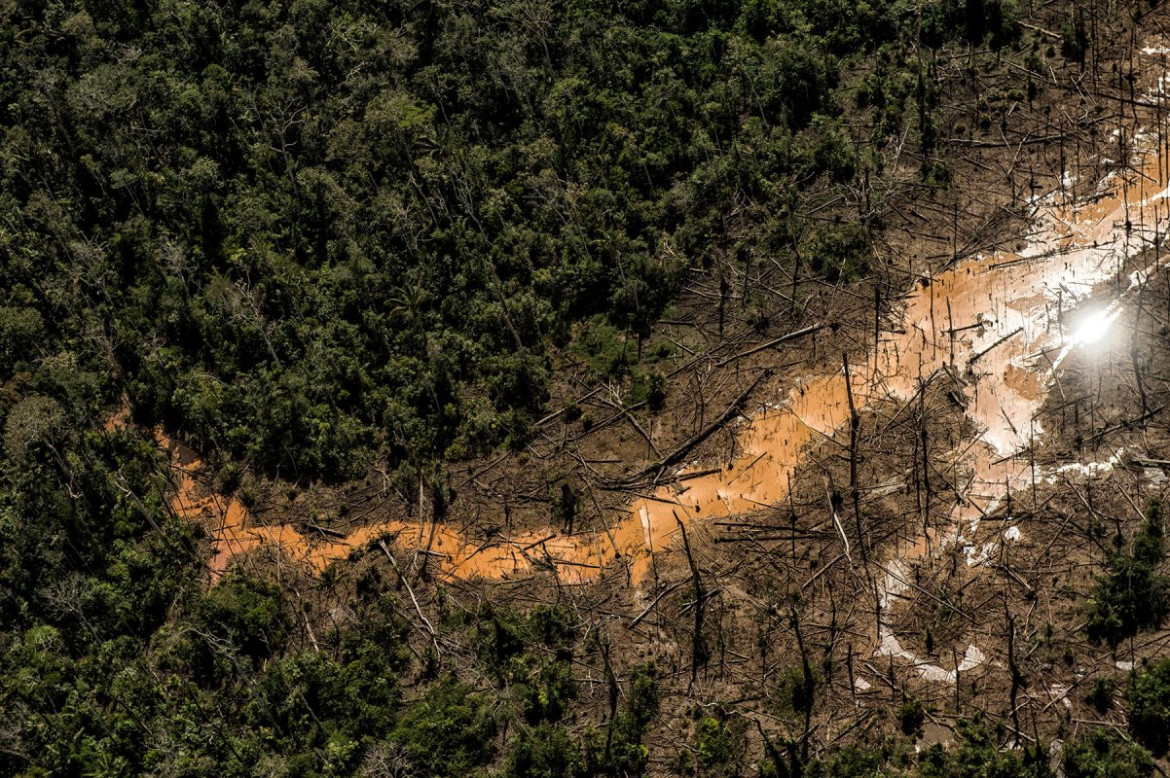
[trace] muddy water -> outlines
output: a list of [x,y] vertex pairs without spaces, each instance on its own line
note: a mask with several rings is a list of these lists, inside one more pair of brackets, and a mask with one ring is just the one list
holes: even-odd
[[[1112,347],[1107,327],[1118,305],[1082,321],[1090,292],[1105,281],[1127,277],[1127,260],[1150,245],[1167,209],[1167,167],[1161,151],[1148,151],[1126,174],[1107,177],[1094,196],[1077,202],[1055,195],[1036,203],[1032,229],[1019,252],[974,257],[917,284],[898,317],[863,364],[855,365],[848,385],[843,371],[804,379],[780,401],[758,411],[738,428],[735,460],[717,472],[680,480],[638,500],[605,531],[568,537],[551,530],[477,542],[448,526],[391,521],[363,527],[344,539],[302,535],[290,526],[256,525],[238,500],[203,495],[195,482],[202,463],[160,437],[174,452],[178,484],[174,507],[182,516],[205,521],[212,531],[212,575],[219,577],[234,557],[264,545],[278,545],[286,556],[317,572],[383,533],[392,533],[399,548],[426,550],[446,578],[508,579],[550,569],[567,583],[587,582],[619,562],[627,562],[635,585],[646,577],[653,554],[675,547],[679,524],[749,513],[776,505],[786,497],[792,476],[808,446],[835,434],[849,418],[848,389],[860,408],[881,401],[907,401],[923,380],[948,367],[966,378],[969,416],[982,432],[974,446],[953,454],[960,471],[968,474],[950,529],[916,544],[906,557],[891,562],[879,596],[890,607],[903,589],[908,560],[946,543],[963,543],[1007,491],[1023,487],[1032,475],[1027,464],[1010,457],[1042,432],[1032,419],[1047,394],[1051,371],[1070,347]],[[879,624],[881,651],[912,660],[883,625]],[[977,663],[979,652],[972,646],[965,661]],[[923,675],[949,672],[923,665]],[[706,463],[689,468],[698,472],[711,466]]]
[[[235,557],[263,546],[277,547],[284,556],[319,574],[332,562],[348,557],[351,552],[383,536],[392,535],[398,544],[438,559],[440,571],[449,578],[502,578],[541,567],[549,568],[548,555],[562,551],[569,554],[580,553],[578,542],[548,533],[515,536],[508,542],[471,544],[459,533],[447,527],[398,521],[379,522],[359,528],[343,539],[324,535],[310,537],[287,525],[257,525],[239,500],[207,491],[196,479],[204,468],[202,461],[187,448],[170,440],[161,430],[155,429],[156,442],[171,453],[172,470],[176,477],[172,508],[179,517],[205,523],[211,534],[212,557],[208,563],[213,579],[221,577]],[[587,580],[590,576],[583,572],[570,581]],[[565,562],[570,569],[592,570]]]
[[[968,475],[964,499],[951,516],[961,532],[974,532],[979,518],[994,508],[1006,491],[1022,486],[1030,475],[1030,465],[1010,458],[1042,431],[1032,419],[1045,399],[1051,371],[1068,349],[1102,337],[1101,343],[1109,345],[1107,326],[1117,314],[1117,305],[1094,316],[1070,310],[1088,298],[1095,286],[1125,274],[1128,259],[1150,245],[1167,208],[1167,177],[1162,153],[1151,150],[1125,175],[1110,176],[1091,200],[1077,202],[1054,196],[1037,204],[1031,232],[1020,252],[977,256],[920,283],[906,301],[897,326],[884,333],[866,365],[855,366],[849,381],[858,406],[881,400],[907,401],[916,394],[922,380],[950,367],[968,382],[968,414],[982,432],[975,446],[954,455]],[[842,371],[803,382],[778,408],[761,410],[740,430],[737,462],[721,472],[687,481],[681,491],[667,487],[633,505],[633,512],[647,540],[632,555],[665,548],[678,522],[752,512],[782,500],[805,447],[838,431],[849,415],[847,378]]]
[[[952,525],[888,564],[878,592],[883,615],[878,624],[879,653],[912,662],[923,679],[953,684],[959,673],[980,665],[986,658],[977,646],[969,645],[957,672],[923,661],[902,646],[887,623],[889,612],[906,589],[910,562],[945,547],[959,546],[965,553],[968,565],[984,564],[995,556],[999,543],[1019,539],[1021,528],[1009,527],[999,539],[976,544],[967,540],[978,530],[980,518],[996,508],[1006,493],[1025,488],[1038,475],[1027,462],[1012,458],[1044,432],[1034,418],[1048,392],[1055,370],[1073,348],[1118,349],[1129,345],[1110,329],[1128,298],[1159,268],[1159,262],[1129,273],[1129,262],[1165,233],[1168,186],[1164,148],[1142,153],[1131,170],[1107,178],[1090,201],[1070,202],[1052,196],[1037,208],[1033,230],[1022,252],[974,258],[938,276],[908,305],[903,318],[906,337],[884,341],[875,356],[875,383],[883,382],[892,397],[906,397],[913,389],[909,367],[916,362],[922,376],[948,363],[963,370],[970,385],[967,413],[981,431],[975,445],[959,460],[969,474],[963,499],[952,512]],[[972,334],[951,344],[956,331]],[[1099,292],[1108,281],[1117,284],[1111,291]],[[946,310],[940,325],[940,306]]]
[[[636,585],[647,576],[653,554],[673,547],[680,522],[750,513],[776,504],[787,495],[788,482],[803,449],[820,435],[829,435],[849,413],[844,380],[837,376],[825,376],[809,382],[794,392],[783,408],[762,410],[745,425],[739,437],[740,458],[720,473],[683,481],[683,488],[663,487],[639,501],[606,531],[570,536],[549,530],[475,542],[449,526],[400,521],[379,522],[362,527],[342,539],[319,535],[311,537],[288,525],[257,525],[238,499],[207,492],[197,481],[204,464],[191,452],[156,430],[156,441],[171,452],[176,489],[171,506],[180,517],[203,522],[211,534],[213,555],[209,563],[213,578],[221,577],[235,557],[265,545],[276,546],[290,559],[320,573],[333,561],[347,557],[352,551],[389,532],[398,546],[421,551],[438,562],[438,569],[446,578],[512,579],[544,570],[554,571],[564,583],[586,583],[621,561],[629,562],[630,576]],[[867,380],[861,375],[855,378],[856,401],[862,404]]]

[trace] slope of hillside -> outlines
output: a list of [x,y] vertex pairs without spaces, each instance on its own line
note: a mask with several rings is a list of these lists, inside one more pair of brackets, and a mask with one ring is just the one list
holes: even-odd
[[1147,3],[681,2],[130,2],[94,1],[0,7],[0,775],[333,776],[1118,776],[1163,773],[1170,729],[1169,588],[1163,537],[1170,276],[1160,268],[1166,188],[1163,9]]

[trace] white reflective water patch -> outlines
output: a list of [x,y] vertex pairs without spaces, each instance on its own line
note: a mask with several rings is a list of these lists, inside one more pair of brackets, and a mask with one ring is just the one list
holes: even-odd
[[968,567],[972,567],[986,564],[994,555],[998,550],[998,544],[993,541],[989,541],[979,545],[967,545],[962,548],[963,552],[966,558],[966,563]]
[[1050,476],[1045,480],[1049,483],[1054,485],[1060,476],[1072,482],[1080,483],[1092,479],[1103,478],[1112,473],[1121,461],[1125,449],[1121,448],[1114,455],[1103,461],[1084,463],[1070,463],[1059,467],[1054,471],[1054,475]]

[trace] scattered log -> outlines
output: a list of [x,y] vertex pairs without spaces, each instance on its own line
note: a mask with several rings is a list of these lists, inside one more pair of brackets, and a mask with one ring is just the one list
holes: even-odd
[[789,333],[737,354],[726,358],[717,363],[714,367],[721,367],[744,358],[784,343],[804,337],[825,328],[828,324],[819,324]]
[[438,633],[423,612],[412,587],[406,577],[402,572],[395,558],[388,548],[384,540],[379,539],[378,544],[385,554],[406,589],[420,619],[431,639],[435,650],[437,654],[441,653],[438,638]]
[[652,475],[656,475],[664,469],[678,463],[694,448],[727,423],[739,413],[750,394],[766,379],[772,375],[772,370],[765,370],[742,392],[731,402],[725,411],[709,425],[656,462],[623,481],[625,485],[637,483]]
[[646,617],[658,604],[663,598],[683,585],[684,581],[680,581],[668,587],[658,594],[651,603],[626,626],[627,629],[632,629]]
[[1161,405],[1143,414],[1137,418],[1109,426],[1092,435],[1085,440],[1085,443],[1092,443],[1107,435],[1120,430],[1129,429],[1151,418],[1161,412],[1165,407],[1165,405]]
[[991,351],[1004,343],[1016,335],[1023,331],[1023,327],[1021,326],[997,340],[985,349],[977,353],[970,358],[967,365],[969,370],[974,364]]

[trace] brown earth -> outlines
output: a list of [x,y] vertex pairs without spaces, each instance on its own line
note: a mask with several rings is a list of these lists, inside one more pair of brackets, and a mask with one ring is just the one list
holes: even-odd
[[[653,659],[671,701],[649,744],[661,768],[683,745],[694,714],[715,709],[730,718],[757,753],[763,736],[807,736],[815,751],[845,742],[877,742],[895,729],[888,711],[910,696],[925,701],[934,739],[945,739],[955,719],[981,711],[1017,743],[1064,734],[1103,718],[1082,700],[1087,683],[1164,652],[1169,632],[1150,633],[1113,654],[1083,638],[1084,599],[1115,534],[1131,535],[1170,458],[1168,421],[1170,274],[1153,271],[1129,292],[1129,275],[1161,260],[1137,249],[1140,235],[1161,220],[1167,177],[1157,100],[1139,101],[1165,69],[1165,53],[1140,55],[1120,27],[1099,31],[1095,57],[1085,70],[1048,58],[1036,100],[1006,99],[1009,69],[958,56],[938,64],[949,85],[950,189],[918,184],[919,159],[903,144],[868,191],[847,195],[885,220],[871,280],[842,289],[810,276],[797,281],[764,261],[748,275],[732,260],[696,275],[671,318],[659,324],[644,349],[670,344],[657,368],[669,376],[666,408],[658,412],[627,403],[626,387],[604,385],[567,354],[551,408],[579,408],[583,415],[552,414],[525,451],[447,467],[451,501],[395,493],[381,473],[346,487],[296,489],[247,478],[242,496],[218,497],[199,459],[159,433],[176,472],[175,512],[209,528],[212,579],[236,562],[291,577],[314,605],[305,629],[327,630],[362,579],[390,565],[415,601],[411,621],[436,623],[442,597],[526,603],[558,599],[609,636],[616,665]],[[815,713],[805,722],[784,699],[802,653],[815,664],[820,686]],[[578,662],[584,710],[605,710],[605,675],[593,650],[583,645]],[[1103,308],[1125,297],[1108,330],[1103,315],[1082,331],[1073,300]],[[552,507],[563,483],[579,498],[572,529],[554,522]],[[720,272],[739,290],[721,328],[714,312]],[[978,127],[990,104],[999,106],[1002,125],[961,137],[956,126]],[[420,628],[420,634],[456,660],[466,647]],[[1148,151],[1099,192],[1097,185],[1144,143]],[[1154,46],[1160,12],[1142,21],[1143,41]],[[1109,472],[1060,467],[1109,460],[1122,451]],[[710,650],[701,668],[691,667],[698,637]],[[1034,213],[1027,202],[1034,192],[1053,196]],[[773,347],[759,348],[783,335],[819,328]],[[850,389],[859,419],[850,441]],[[680,466],[653,468],[681,449]],[[706,611],[701,635],[695,635],[695,610]],[[1103,717],[1110,726],[1122,722],[1117,708]],[[1133,140],[1143,125],[1153,138]]]

